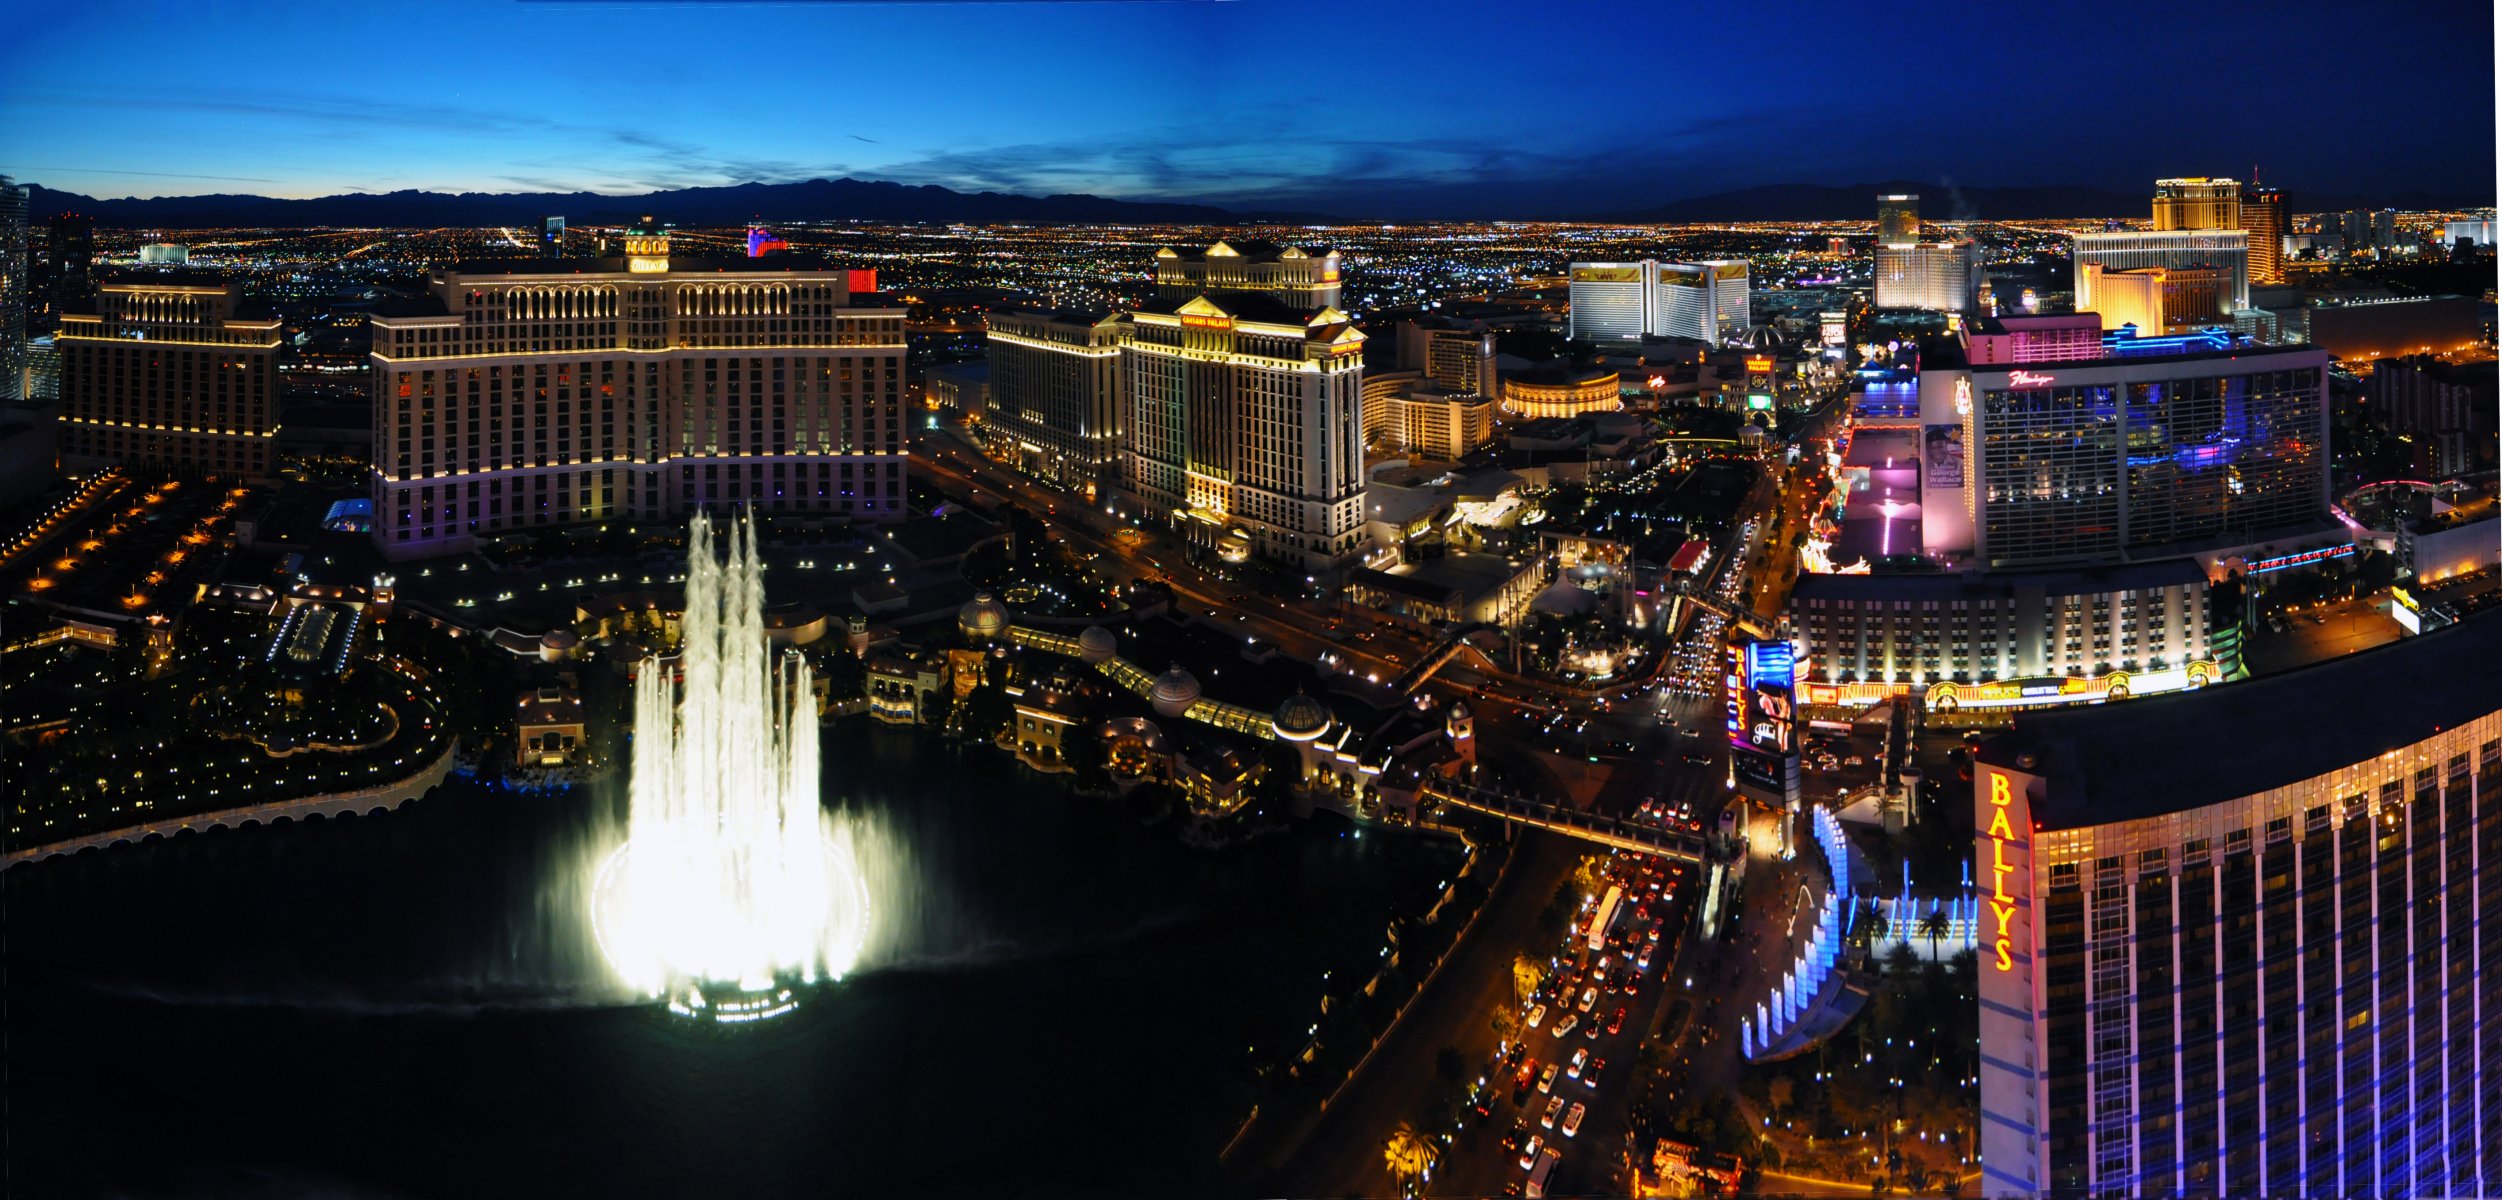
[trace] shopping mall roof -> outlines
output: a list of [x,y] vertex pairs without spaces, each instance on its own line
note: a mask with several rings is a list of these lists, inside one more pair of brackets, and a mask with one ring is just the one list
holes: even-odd
[[2280,674],[2188,692],[2058,711],[2018,713],[2012,730],[1984,744],[1981,762],[2045,776],[2048,792],[2033,802],[2032,817],[2042,829],[2076,828],[2175,813],[2276,789],[2376,758],[2501,709],[2502,693],[2494,684],[2493,665],[2502,662],[2502,612],[2492,612],[2386,646]]

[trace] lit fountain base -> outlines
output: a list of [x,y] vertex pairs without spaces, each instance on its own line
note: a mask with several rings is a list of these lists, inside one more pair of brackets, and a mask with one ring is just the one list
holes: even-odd
[[669,996],[667,1010],[675,1015],[697,1020],[709,1020],[724,1024],[742,1024],[771,1019],[795,1010],[800,1002],[794,986],[772,985],[760,990],[746,990],[738,985],[715,985],[716,990],[709,992],[691,981]]
[[[841,978],[858,960],[869,935],[871,907],[867,883],[848,848],[829,836],[820,839],[825,894],[812,902],[823,905],[822,920],[785,923],[772,930],[745,928],[733,917],[718,923],[644,919],[643,912],[683,913],[675,904],[652,905],[650,897],[637,897],[634,876],[638,841],[630,839],[609,855],[596,876],[593,894],[593,931],[603,955],[623,977],[647,995],[665,1000],[667,1011],[683,1018],[733,1025],[761,1022],[796,1010],[808,985]],[[706,978],[679,965],[701,961],[724,940],[773,941],[774,970],[764,977],[735,980]],[[812,901],[797,896],[776,898],[773,915],[786,921]]]

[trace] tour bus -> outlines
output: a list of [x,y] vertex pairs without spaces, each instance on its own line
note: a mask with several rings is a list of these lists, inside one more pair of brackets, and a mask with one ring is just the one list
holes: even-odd
[[1590,950],[1597,951],[1604,949],[1607,935],[1623,898],[1623,892],[1620,886],[1611,885],[1594,913],[1587,927],[1587,945]]
[[1543,1154],[1528,1176],[1524,1193],[1527,1200],[1541,1200],[1545,1195],[1545,1189],[1560,1158],[1559,1152],[1549,1147]]

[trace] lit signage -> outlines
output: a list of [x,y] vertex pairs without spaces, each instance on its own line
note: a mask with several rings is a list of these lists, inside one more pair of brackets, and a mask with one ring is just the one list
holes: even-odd
[[2254,561],[2247,564],[2249,574],[2263,574],[2350,556],[2355,552],[2355,544],[2349,543],[2342,545]]
[[1774,360],[1767,356],[1749,356],[1744,361],[1744,369],[1750,373],[1761,374],[1768,374],[1773,370]]
[[1990,770],[1986,775],[1989,791],[1990,817],[1984,832],[1990,846],[1991,857],[1987,867],[1991,881],[1990,906],[1994,922],[1993,940],[1994,968],[2001,973],[2013,971],[2014,920],[2017,897],[2009,891],[2009,877],[2016,873],[2016,866],[2007,859],[2008,841],[2015,839],[2014,825],[2009,816],[2014,792],[2009,776],[2002,771]]
[[1771,395],[1760,393],[1754,393],[1747,397],[1748,407],[1752,410],[1762,411],[1772,409],[1775,400]]
[[1187,327],[1221,330],[1230,329],[1233,323],[1231,317],[1217,316],[1202,316],[1185,314],[1181,318],[1182,324]]
[[1784,640],[1729,645],[1727,675],[1728,730],[1733,773],[1740,784],[1775,802],[1784,803],[1794,796],[1798,778],[1798,754],[1795,730],[1796,656],[1794,645]]
[[1969,416],[1972,411],[1971,384],[1968,376],[1957,377],[1954,399],[1955,412],[1959,416]]
[[2015,371],[2008,376],[2009,387],[2024,388],[2047,386],[2054,381],[2052,376],[2025,371]]
[[2179,667],[2159,671],[2115,672],[2096,677],[2042,677],[1980,683],[1941,683],[1929,687],[1927,705],[1934,710],[2003,708],[2088,703],[2194,689],[2222,682],[2221,668],[2212,660],[2194,660]]

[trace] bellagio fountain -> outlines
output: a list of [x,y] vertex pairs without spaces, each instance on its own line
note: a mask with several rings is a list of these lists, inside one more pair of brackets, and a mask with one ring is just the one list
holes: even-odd
[[763,623],[764,583],[753,524],[743,517],[727,528],[722,557],[716,559],[713,523],[699,512],[690,524],[681,653],[675,663],[647,657],[636,671],[627,837],[600,867],[592,894],[593,924],[602,952],[623,982],[683,1017],[729,1024],[766,1020],[795,1009],[811,984],[839,978],[858,961],[871,931],[871,898],[853,849],[819,801],[820,761],[810,667],[796,650],[772,654]]

